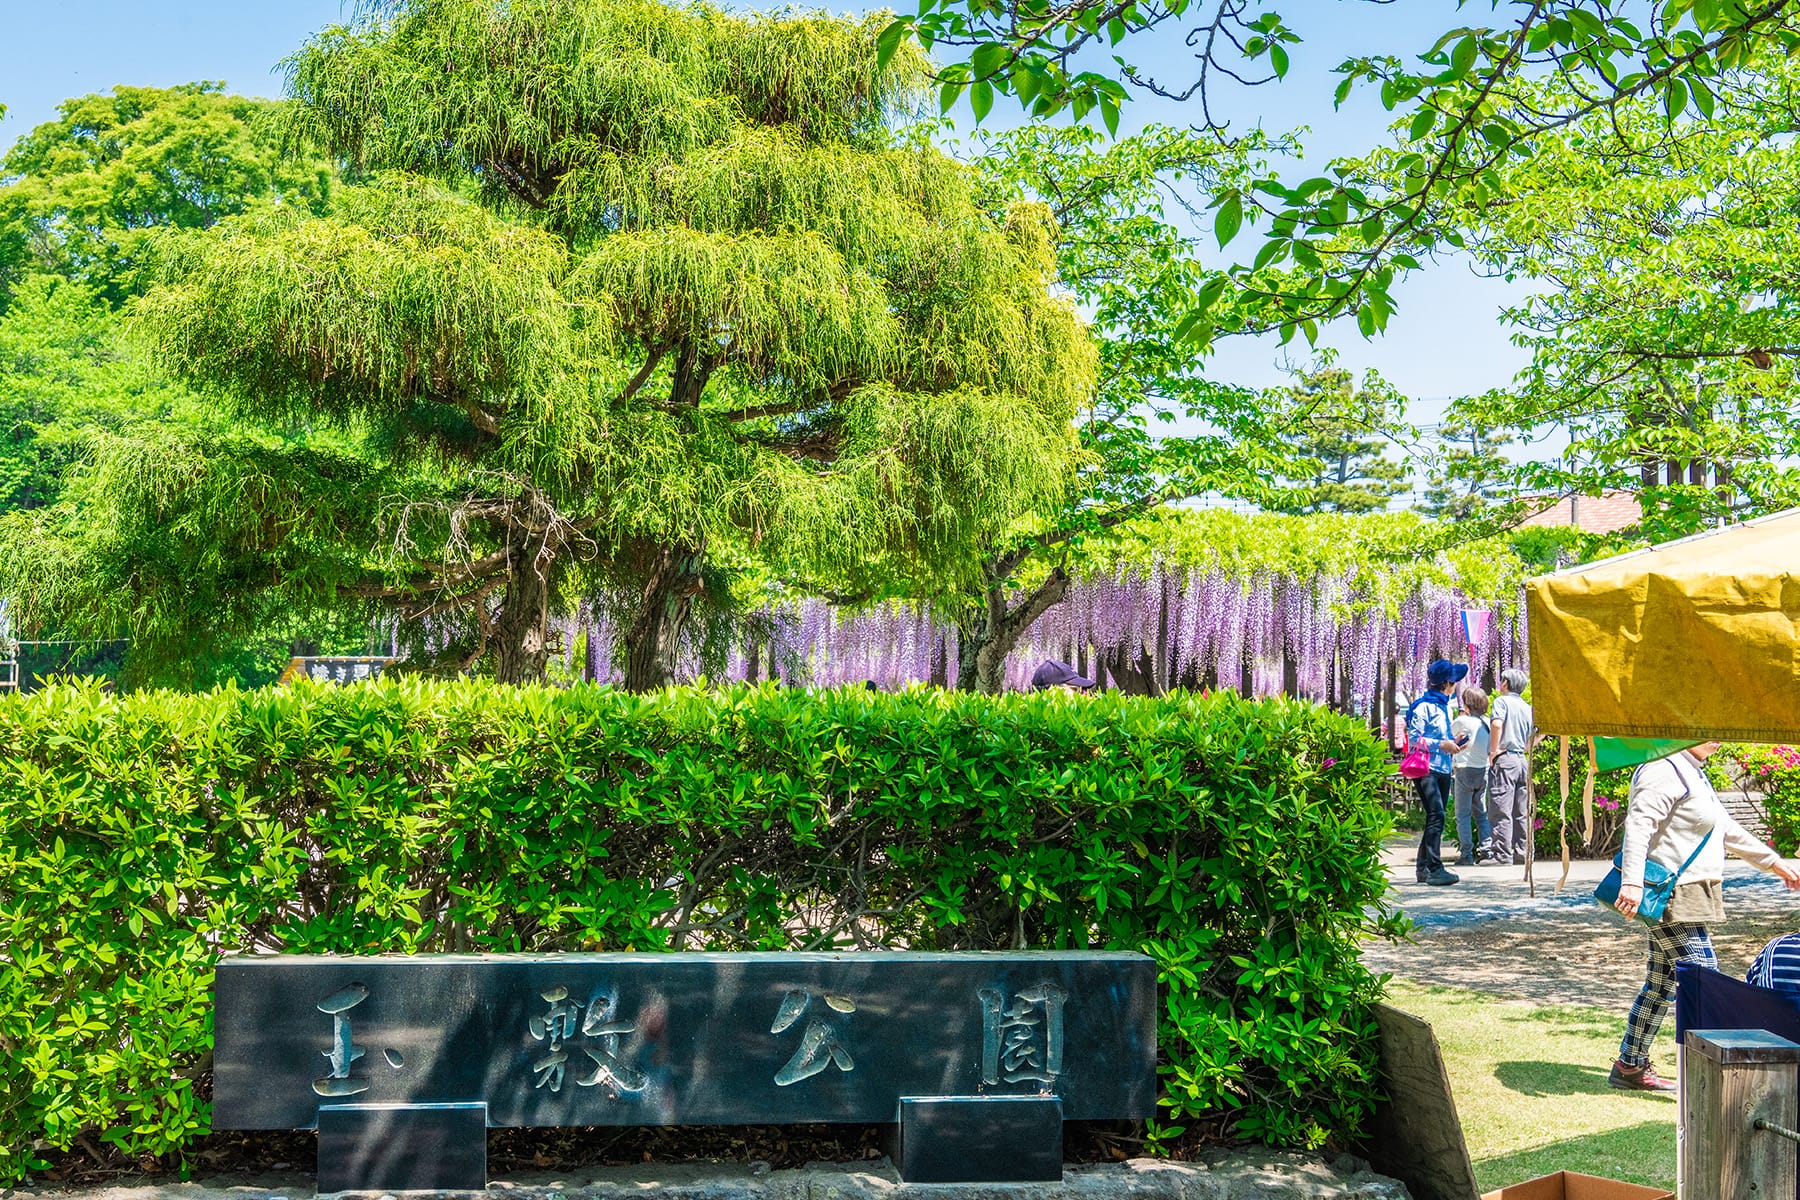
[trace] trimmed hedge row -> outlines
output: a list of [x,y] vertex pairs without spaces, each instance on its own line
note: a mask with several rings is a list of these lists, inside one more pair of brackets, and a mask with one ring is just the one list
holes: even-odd
[[1056,695],[994,698],[936,692],[674,690],[650,696],[401,680],[352,687],[116,696],[75,684],[0,701],[0,1178],[21,1178],[47,1147],[67,1147],[85,1131],[132,1153],[169,1153],[206,1130],[211,968],[219,953],[263,949],[314,952],[1083,947],[1139,948],[1157,959],[1163,984],[1161,1099],[1174,1126],[1196,1119],[1269,1144],[1354,1144],[1373,1098],[1375,980],[1359,962],[1358,940],[1400,928],[1382,904],[1383,750],[1356,722],[1297,701],[1183,696],[1154,700]]

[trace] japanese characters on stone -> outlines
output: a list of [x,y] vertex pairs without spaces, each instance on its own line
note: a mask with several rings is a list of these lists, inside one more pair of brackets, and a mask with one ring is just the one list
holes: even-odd
[[[356,1095],[368,1090],[371,1085],[368,1075],[351,1075],[351,1068],[366,1055],[366,1048],[354,1041],[350,1011],[369,997],[369,990],[363,983],[353,982],[318,1002],[315,1007],[332,1018],[332,1034],[329,1048],[321,1052],[331,1068],[329,1074],[312,1082],[313,1091],[320,1096],[338,1098]],[[392,1048],[383,1050],[383,1059],[391,1069],[399,1069],[405,1064],[400,1052]]]
[[559,984],[540,994],[549,1009],[529,1019],[528,1032],[534,1041],[546,1044],[543,1054],[531,1063],[535,1087],[560,1093],[571,1065],[570,1051],[564,1043],[572,1043],[586,1061],[575,1060],[576,1087],[590,1088],[604,1085],[613,1094],[640,1092],[647,1084],[645,1074],[629,1061],[620,1039],[636,1031],[635,1022],[620,1019],[617,993],[600,992],[585,1004],[570,1001],[568,988]]
[[1052,1088],[1064,1070],[1063,1012],[1068,993],[1054,984],[1040,984],[1014,992],[1010,999],[998,988],[990,987],[979,990],[983,1019],[982,1080],[988,1086],[1010,1083],[1033,1082]]
[[855,1061],[840,1036],[840,1027],[856,1009],[854,1000],[834,993],[820,993],[822,1011],[812,1009],[814,994],[811,989],[790,989],[785,994],[770,1029],[772,1034],[783,1034],[811,1009],[813,1013],[792,1056],[774,1076],[776,1086],[789,1086],[817,1074],[833,1064],[842,1072],[854,1071]]
[[[531,1089],[560,1093],[571,1079],[576,1088],[597,1088],[616,1098],[644,1091],[649,1080],[637,1057],[641,1047],[638,1020],[624,1016],[617,989],[597,988],[585,1002],[573,998],[569,987],[559,984],[538,992],[538,1011],[528,1017],[523,1035]],[[1017,989],[989,985],[975,992],[981,1015],[980,1080],[988,1088],[1027,1084],[1042,1092],[1054,1090],[1064,1072],[1066,989],[1048,982]],[[856,1001],[846,995],[814,987],[787,987],[768,1028],[771,1035],[798,1035],[788,1059],[771,1074],[775,1087],[789,1088],[831,1069],[847,1074],[857,1070],[851,1021],[859,1013]],[[353,982],[315,1004],[332,1022],[329,1044],[322,1052],[330,1071],[311,1085],[319,1096],[339,1099],[368,1091],[372,1084],[363,1062],[368,1050],[354,1038],[353,1011],[370,997],[369,988]],[[387,1066],[398,1071],[405,1063],[398,1049],[382,1051]]]

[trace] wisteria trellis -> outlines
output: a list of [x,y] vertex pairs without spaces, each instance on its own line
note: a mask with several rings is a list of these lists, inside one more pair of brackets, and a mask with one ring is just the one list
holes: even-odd
[[[1318,700],[1344,692],[1329,676],[1347,672],[1351,704],[1361,711],[1369,706],[1386,663],[1399,663],[1399,690],[1413,695],[1422,688],[1425,664],[1433,658],[1469,659],[1471,650],[1461,643],[1461,608],[1493,610],[1486,643],[1473,648],[1471,668],[1524,666],[1525,643],[1521,597],[1470,596],[1455,588],[1425,585],[1390,608],[1375,603],[1374,579],[1353,573],[1306,578],[1263,572],[1246,578],[1215,569],[1157,568],[1081,581],[1034,625],[1006,660],[1006,686],[1023,690],[1036,666],[1047,657],[1074,661],[1080,650],[1103,651],[1132,666],[1148,661],[1161,685],[1243,687],[1260,696],[1283,693],[1291,675],[1296,694]],[[958,662],[957,628],[927,607],[897,602],[854,609],[837,608],[815,597],[799,597],[768,606],[751,625],[758,633],[737,639],[723,663],[714,647],[710,670],[699,645],[684,645],[682,674],[834,686],[871,681],[886,690],[916,682],[955,681]],[[616,683],[614,644],[621,631],[602,613],[585,608],[564,622],[563,636],[571,670],[576,643],[585,637],[584,678]]]

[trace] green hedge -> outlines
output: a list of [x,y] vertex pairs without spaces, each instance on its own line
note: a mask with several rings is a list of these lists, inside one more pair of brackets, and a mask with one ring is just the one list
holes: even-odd
[[1247,702],[1232,695],[1151,700],[1060,695],[996,698],[929,692],[672,691],[652,696],[409,681],[351,687],[118,696],[67,684],[0,703],[0,913],[6,958],[0,971],[0,1178],[20,1178],[46,1147],[66,1147],[84,1131],[134,1153],[169,1153],[206,1129],[211,967],[220,951],[371,952],[716,949],[1102,947],[1141,949],[1157,959],[1162,981],[1162,1093],[1167,1125],[1201,1122],[1275,1144],[1354,1144],[1373,1097],[1375,980],[1358,961],[1359,939],[1399,928],[1382,905],[1383,751],[1355,722],[1296,701]]

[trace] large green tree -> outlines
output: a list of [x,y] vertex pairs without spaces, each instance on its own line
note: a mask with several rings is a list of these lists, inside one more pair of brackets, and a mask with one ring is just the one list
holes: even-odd
[[1649,535],[1678,536],[1723,517],[1785,507],[1800,499],[1800,422],[1792,398],[1800,352],[1800,229],[1800,154],[1793,148],[1800,102],[1800,71],[1787,64],[1741,82],[1712,115],[1671,123],[1660,107],[1630,106],[1544,142],[1537,157],[1506,171],[1499,201],[1465,208],[1476,252],[1494,270],[1540,282],[1536,294],[1506,314],[1534,359],[1518,385],[1462,404],[1468,419],[1540,432],[1560,430],[1571,443],[1564,455],[1519,465],[1519,482],[1533,491],[1563,494],[1627,489],[1640,493]]
[[[816,17],[742,17],[630,0],[423,0],[373,11],[366,24],[329,29],[290,61],[291,137],[339,156],[370,182],[342,190],[331,216],[269,205],[166,246],[164,281],[136,310],[165,365],[271,430],[318,427],[339,439],[214,438],[173,457],[121,446],[91,471],[87,494],[145,537],[217,523],[217,536],[169,555],[211,581],[113,575],[123,594],[85,593],[67,569],[68,610],[174,624],[252,618],[254,594],[286,593],[297,604],[361,599],[410,619],[462,622],[471,661],[485,653],[505,681],[542,675],[553,607],[601,586],[631,596],[626,681],[639,689],[666,682],[708,558],[754,551],[772,572],[808,583],[865,590],[940,587],[977,569],[982,544],[1060,489],[1073,460],[1072,415],[1093,385],[1093,349],[1070,305],[1055,298],[1047,216],[1027,205],[993,221],[977,204],[969,171],[930,148],[897,144],[888,122],[915,102],[924,67],[915,55],[877,65],[877,24]],[[29,532],[38,556],[77,562],[130,549],[41,520]]]
[[0,304],[22,277],[35,272],[53,273],[84,283],[115,305],[143,283],[144,248],[154,229],[202,229],[261,200],[276,199],[316,211],[328,204],[334,176],[322,157],[283,155],[269,102],[228,94],[216,83],[192,83],[171,88],[123,87],[63,102],[57,120],[40,125],[21,137],[0,163]]
[[1279,418],[1254,392],[1209,378],[1187,317],[1201,297],[1222,290],[1226,276],[1196,245],[1188,202],[1224,181],[1252,179],[1276,145],[1256,137],[1228,145],[1196,131],[1156,126],[1114,141],[1087,127],[1033,122],[988,139],[977,162],[992,206],[1041,202],[1053,218],[1059,279],[1087,312],[1099,350],[1099,384],[1077,421],[1085,457],[1059,500],[993,545],[977,588],[953,599],[960,632],[960,688],[996,691],[1003,687],[1005,658],[1044,613],[1063,600],[1085,539],[1150,513],[1170,501],[1208,493],[1267,502],[1281,494],[1275,480],[1285,460]]

